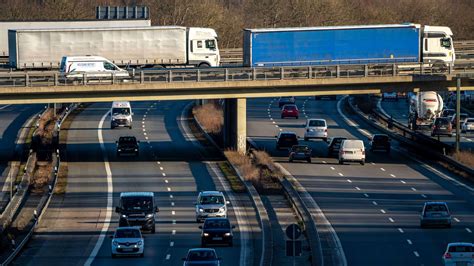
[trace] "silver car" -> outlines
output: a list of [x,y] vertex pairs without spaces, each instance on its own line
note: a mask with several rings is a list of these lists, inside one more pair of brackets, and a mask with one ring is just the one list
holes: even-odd
[[218,191],[204,191],[200,192],[197,199],[195,213],[196,211],[196,222],[201,222],[207,218],[212,217],[222,217],[227,218],[227,208],[228,200],[227,202],[223,193]]
[[445,266],[457,266],[461,265],[466,266],[474,266],[474,244],[470,243],[456,242],[458,243],[449,243],[444,254],[442,258]]
[[451,220],[452,218],[448,208],[447,203],[443,202],[426,202],[423,207],[422,212],[420,216],[420,225],[422,228],[431,225],[440,225],[448,227],[451,227]]
[[145,244],[139,227],[120,227],[116,229],[116,230],[112,238],[111,247],[111,252],[112,258],[122,255],[124,256],[129,255],[127,256],[133,255],[143,257],[144,255],[144,246]]

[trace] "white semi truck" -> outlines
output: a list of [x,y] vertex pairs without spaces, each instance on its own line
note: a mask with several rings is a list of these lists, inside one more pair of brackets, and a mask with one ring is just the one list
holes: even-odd
[[79,21],[4,21],[0,22],[0,57],[8,57],[9,54],[8,49],[8,30],[13,29],[45,29],[60,28],[64,29],[75,28],[97,28],[120,27],[144,27],[151,26],[151,20],[81,20]]
[[433,91],[429,91],[425,92],[421,92],[411,95],[409,101],[409,106],[408,127],[415,130],[421,127],[430,127],[435,119],[436,118],[441,116],[444,105],[442,97],[437,93]]
[[119,66],[141,67],[146,66],[171,67],[191,66],[204,67],[212,67],[219,66],[220,62],[219,50],[217,44],[217,35],[214,29],[206,28],[189,28],[177,26],[162,26],[158,27],[132,27],[110,28],[60,29],[43,29],[9,30],[9,65],[17,69],[45,69],[60,68],[62,56],[85,56],[90,55],[104,57]]

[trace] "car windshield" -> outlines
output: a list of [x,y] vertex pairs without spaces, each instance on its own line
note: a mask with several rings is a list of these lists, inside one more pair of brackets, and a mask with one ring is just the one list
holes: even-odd
[[466,123],[474,123],[474,119],[472,118],[468,119],[467,118]]
[[230,224],[228,220],[224,219],[209,219],[205,221],[204,228],[219,228],[226,229],[230,228]]
[[136,229],[118,229],[115,234],[115,238],[141,238],[140,231]]
[[201,205],[212,204],[224,204],[224,200],[223,196],[202,196],[200,199],[200,203]]
[[431,204],[426,206],[426,212],[446,212],[447,210],[446,206],[442,204]]
[[130,109],[128,108],[113,108],[112,110],[112,114],[115,115],[130,115]]
[[151,211],[153,207],[153,201],[151,197],[123,197],[122,200],[122,208],[126,211]]
[[134,137],[120,137],[119,142],[124,143],[131,143],[135,144],[136,142],[136,138]]
[[325,121],[321,120],[311,120],[310,119],[309,124],[308,126],[313,127],[325,127],[326,125]]
[[197,250],[195,251],[190,251],[187,258],[188,261],[205,261],[216,260],[217,258],[215,252],[211,250]]
[[455,252],[473,252],[473,250],[472,246],[462,245],[457,245],[455,246],[450,246],[448,252],[454,253]]

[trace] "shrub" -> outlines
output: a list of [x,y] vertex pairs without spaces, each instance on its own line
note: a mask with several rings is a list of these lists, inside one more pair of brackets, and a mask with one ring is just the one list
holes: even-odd
[[224,123],[223,118],[223,109],[212,103],[208,103],[201,106],[194,107],[193,112],[194,115],[200,123],[206,130],[208,133],[219,134],[221,131]]

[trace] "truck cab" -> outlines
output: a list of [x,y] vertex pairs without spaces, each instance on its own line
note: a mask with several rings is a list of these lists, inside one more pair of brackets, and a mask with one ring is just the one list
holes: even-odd
[[132,117],[133,113],[131,107],[130,102],[125,101],[121,102],[117,101],[112,103],[112,106],[110,111],[111,121],[111,129],[113,129],[117,127],[129,127],[131,130],[133,121]]
[[449,27],[435,26],[424,26],[422,41],[422,47],[423,63],[427,63],[431,66],[442,65],[453,65],[455,60],[455,54],[452,37],[453,33]]
[[119,206],[117,206],[115,211],[120,215],[119,223],[119,227],[128,226],[140,226],[144,230],[148,230],[152,233],[155,233],[155,219],[156,213],[160,211],[156,205],[155,207],[154,192],[122,192],[120,195]]
[[218,46],[217,41],[217,34],[215,30],[210,28],[197,28],[193,27],[187,29],[188,39],[188,63],[195,66],[202,67],[216,67],[220,65],[220,58]]

